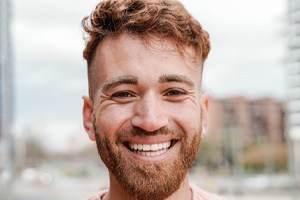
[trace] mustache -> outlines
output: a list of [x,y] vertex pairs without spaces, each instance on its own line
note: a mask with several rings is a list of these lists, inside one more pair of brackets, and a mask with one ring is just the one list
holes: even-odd
[[181,129],[172,129],[165,127],[163,127],[157,130],[150,132],[138,127],[129,127],[131,128],[124,129],[118,132],[117,133],[117,141],[125,141],[130,138],[134,136],[138,136],[142,137],[149,136],[170,135],[176,139],[181,139],[185,134],[183,130]]
[[169,133],[170,131],[169,129],[164,127],[154,131],[150,132],[147,131],[141,128],[137,127],[132,127],[126,130],[121,131],[121,134],[125,134],[129,133],[133,136],[150,136],[161,135],[165,135]]

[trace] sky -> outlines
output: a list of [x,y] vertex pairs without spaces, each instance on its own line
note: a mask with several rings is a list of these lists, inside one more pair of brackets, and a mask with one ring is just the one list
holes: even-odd
[[[29,130],[37,135],[43,143],[51,149],[63,149],[69,137],[78,134],[85,134],[82,125],[81,113],[82,105],[82,96],[87,94],[87,82],[86,63],[82,57],[82,51],[84,47],[83,34],[80,23],[83,17],[89,14],[99,1],[97,0],[13,0],[13,21],[12,28],[14,49],[15,85],[15,119],[14,128],[18,136],[23,136]],[[228,0],[224,1],[216,0],[182,0],[183,4],[210,34],[212,49],[204,67],[203,86],[213,97],[219,98],[235,96],[244,96],[251,98],[270,97],[281,100],[285,100],[285,92],[286,38],[286,0]]]

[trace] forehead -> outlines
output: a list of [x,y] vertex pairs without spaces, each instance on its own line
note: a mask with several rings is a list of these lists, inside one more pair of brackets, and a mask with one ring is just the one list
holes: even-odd
[[131,75],[147,79],[149,76],[153,77],[157,76],[158,77],[164,74],[182,74],[193,77],[197,80],[200,80],[201,76],[201,63],[196,59],[195,52],[190,48],[185,48],[183,52],[180,52],[170,41],[157,38],[153,38],[145,40],[132,36],[124,35],[119,35],[121,36],[109,37],[102,41],[98,46],[93,60],[91,66],[89,79],[90,83],[96,87],[111,77]]
[[[146,52],[147,54],[151,53],[153,57],[172,57],[176,56],[181,58],[191,66],[196,67],[196,66],[200,67],[202,62],[196,54],[194,49],[189,47],[177,47],[174,42],[167,39],[163,39],[153,36],[141,37],[133,35],[121,34],[122,35],[113,36],[105,38],[98,46],[96,50],[95,56],[91,64],[92,66],[96,66],[98,67],[110,61],[114,62],[116,57],[124,59],[124,56],[131,57],[140,58],[136,56],[140,56],[144,57]],[[112,54],[115,57],[111,57]],[[122,54],[122,56],[119,55]]]

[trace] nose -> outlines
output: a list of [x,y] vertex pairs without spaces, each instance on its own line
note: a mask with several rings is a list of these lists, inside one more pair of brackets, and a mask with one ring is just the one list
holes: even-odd
[[146,131],[151,132],[155,131],[167,125],[169,120],[166,112],[163,106],[163,104],[162,100],[153,93],[148,93],[150,94],[146,94],[136,103],[135,108],[135,113],[133,117],[131,122],[133,127],[138,127]]

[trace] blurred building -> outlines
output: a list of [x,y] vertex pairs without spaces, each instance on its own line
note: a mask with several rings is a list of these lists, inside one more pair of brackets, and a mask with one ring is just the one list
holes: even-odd
[[288,0],[288,17],[289,21],[288,48],[288,56],[287,79],[287,107],[286,105],[287,113],[287,124],[286,129],[289,146],[289,153],[290,171],[293,178],[295,178],[294,182],[300,185],[300,0]]
[[12,65],[11,30],[11,0],[0,0],[0,170],[3,169],[8,172],[12,167],[12,162],[14,153],[13,149],[12,121],[13,119],[13,70]]
[[284,114],[283,103],[279,101],[269,98],[265,98],[253,100],[248,99],[244,97],[231,97],[233,98],[221,99],[212,99],[210,106],[210,115],[209,120],[208,137],[216,138],[217,137],[221,137],[221,132],[225,130],[232,130],[239,133],[238,134],[242,137],[245,144],[246,145],[259,142],[262,140],[265,140],[276,143],[283,143],[285,139],[284,138]]
[[255,146],[265,146],[272,147],[275,152],[277,147],[278,148],[282,147],[285,142],[284,131],[284,108],[282,102],[269,98],[264,98],[253,100],[248,99],[244,97],[231,97],[233,98],[219,99],[211,99],[209,111],[209,125],[207,131],[206,140],[213,144],[219,150],[213,154],[218,154],[216,159],[218,163],[222,163],[226,162],[229,167],[233,168],[241,162],[241,156],[246,149]]

